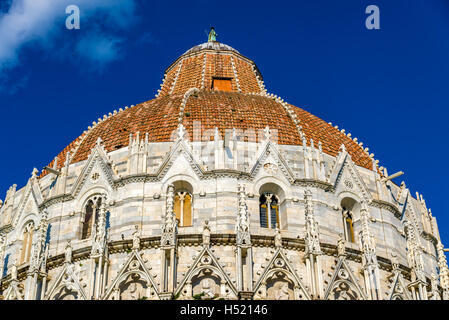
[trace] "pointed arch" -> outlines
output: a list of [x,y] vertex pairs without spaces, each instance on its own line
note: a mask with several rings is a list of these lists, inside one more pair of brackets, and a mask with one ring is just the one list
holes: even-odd
[[220,264],[215,256],[208,247],[205,246],[175,291],[175,296],[177,296],[181,299],[191,299],[198,294],[206,299],[214,299],[218,298],[231,299],[237,299],[238,293],[232,282]]
[[254,299],[298,300],[310,300],[311,298],[308,292],[299,277],[296,273],[283,251],[280,247],[273,255],[270,261],[262,274],[256,283],[254,291]]
[[366,297],[362,289],[358,283],[356,278],[351,269],[347,263],[344,257],[340,257],[337,262],[334,268],[334,272],[329,281],[325,281],[329,284],[325,292],[324,299],[335,300],[366,300]]
[[104,300],[120,300],[131,299],[135,300],[144,298],[152,300],[159,299],[159,294],[156,283],[154,281],[154,277],[146,266],[141,256],[141,252],[133,249],[126,262],[118,273],[117,275],[102,298]]

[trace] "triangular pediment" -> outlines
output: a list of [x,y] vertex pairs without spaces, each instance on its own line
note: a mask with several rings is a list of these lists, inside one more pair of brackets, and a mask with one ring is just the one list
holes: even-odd
[[35,179],[30,179],[27,184],[24,191],[15,214],[12,223],[15,228],[21,220],[21,218],[27,215],[32,213],[37,215],[40,214],[39,205],[42,201],[42,194],[39,186]]
[[81,172],[73,186],[71,192],[72,196],[75,197],[79,194],[95,185],[108,186],[108,188],[114,188],[114,181],[118,179],[118,177],[113,169],[114,165],[112,161],[98,141],[97,144],[92,150]]
[[329,283],[325,292],[324,299],[335,300],[366,300],[366,297],[355,276],[344,257],[339,257],[334,268],[334,272],[329,280],[325,282]]
[[[183,139],[178,139],[173,145],[171,149],[164,158],[161,165],[155,174],[159,180],[168,175],[169,176],[173,173],[177,172],[186,173],[186,169],[192,176],[193,172],[197,177],[204,177],[205,171],[199,160],[192,154],[191,149],[186,143]],[[180,169],[183,167],[184,171]]]
[[356,166],[347,152],[344,150],[338,154],[334,165],[332,169],[330,174],[329,181],[332,186],[337,194],[344,191],[356,194],[356,195],[361,196],[363,201],[368,204],[372,201],[373,198],[361,176]]
[[236,289],[228,275],[218,261],[218,260],[208,247],[204,247],[195,260],[183,279],[180,283],[175,291],[175,297],[182,299],[191,299],[196,295],[202,296],[206,299],[214,299],[218,298],[231,299],[237,299],[238,294]]
[[403,278],[402,274],[399,272],[395,272],[390,283],[388,292],[386,294],[386,299],[389,300],[412,300],[411,296]]
[[7,300],[23,300],[23,289],[22,284],[21,284],[17,281],[11,281],[11,282],[4,295],[4,299]]
[[279,150],[276,144],[268,140],[262,148],[259,156],[253,165],[250,170],[250,174],[252,178],[256,177],[259,173],[263,171],[265,175],[269,175],[278,176],[281,174],[291,183],[295,182],[295,177],[293,172],[290,168],[286,160],[282,155]]
[[154,281],[154,277],[150,271],[151,267],[148,268],[142,258],[141,252],[137,250],[133,250],[130,254],[126,262],[120,270],[104,295],[102,299],[107,300],[136,299],[148,299],[152,300],[159,299],[159,295],[156,283]]
[[57,277],[53,285],[44,298],[46,300],[88,300],[87,296],[83,289],[83,285],[81,283],[78,275],[78,271],[73,263],[66,263],[61,271]]
[[310,300],[311,298],[306,288],[302,282],[283,251],[282,248],[278,248],[275,252],[256,283],[254,287],[254,299],[299,300]]

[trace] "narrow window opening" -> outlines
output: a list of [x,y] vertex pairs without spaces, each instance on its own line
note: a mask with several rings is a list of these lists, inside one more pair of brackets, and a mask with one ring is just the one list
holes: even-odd
[[214,77],[212,81],[212,88],[213,90],[224,91],[232,91],[232,78],[218,78]]

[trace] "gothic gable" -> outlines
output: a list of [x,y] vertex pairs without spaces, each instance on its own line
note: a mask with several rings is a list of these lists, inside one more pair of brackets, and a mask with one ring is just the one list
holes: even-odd
[[23,295],[23,285],[17,281],[11,281],[11,282],[9,285],[9,286],[4,295],[4,299],[7,300],[23,300],[24,296]]
[[86,300],[88,299],[83,289],[83,285],[80,283],[81,279],[79,278],[78,271],[73,263],[66,263],[56,279],[53,285],[44,298],[46,300]]
[[220,298],[229,299],[237,299],[237,291],[232,282],[214,255],[208,247],[205,247],[198,256],[184,278],[179,285],[175,292],[175,296],[179,297],[179,299],[191,299],[195,296],[201,297],[201,299],[216,299]]
[[335,161],[334,165],[330,171],[329,182],[334,188],[337,194],[343,191],[351,192],[356,194],[361,197],[364,202],[368,204],[372,202],[372,196],[367,187],[365,183],[361,177],[357,169],[350,156],[343,147],[342,147]]
[[259,279],[256,283],[254,293],[254,299],[287,300],[310,300],[311,298],[305,287],[282,250],[282,248],[278,248],[263,272]]
[[154,281],[154,277],[146,266],[141,256],[141,252],[137,250],[133,250],[130,254],[127,260],[109,287],[109,288],[102,298],[104,300],[129,300],[148,299],[152,300],[159,299],[159,294],[157,288],[157,286]]
[[344,257],[340,257],[333,268],[335,270],[329,281],[325,281],[325,283],[330,283],[325,291],[324,299],[335,300],[365,300],[366,297],[362,289],[359,285],[356,278],[353,273],[351,269],[347,263]]
[[283,157],[278,148],[277,145],[270,141],[267,141],[261,151],[259,156],[250,170],[250,174],[253,178],[257,176],[261,170],[262,166],[266,174],[278,176],[281,172],[285,179],[291,183],[293,183],[295,179],[293,171],[290,168],[285,158]]
[[83,190],[87,189],[94,185],[106,185],[114,189],[114,181],[118,179],[114,169],[115,167],[112,161],[101,144],[101,139],[99,139],[96,146],[95,146],[86,162],[82,171],[72,188],[72,196],[75,197]]
[[412,300],[412,299],[405,283],[401,273],[400,272],[396,272],[393,276],[389,286],[389,289],[386,293],[386,299],[389,300]]
[[13,219],[12,224],[15,228],[17,226],[23,217],[31,213],[40,214],[39,205],[43,200],[41,191],[40,187],[38,183],[35,178],[30,178],[26,186],[21,199],[18,207]]
[[[200,164],[201,163],[193,154],[190,147],[186,143],[183,139],[179,139],[179,140],[175,142],[170,151],[163,160],[161,165],[157,171],[156,174],[159,180],[168,175],[169,175],[178,168],[183,168],[188,170],[192,173],[201,178],[204,177],[205,172]],[[185,174],[185,169],[184,171],[180,171]],[[185,165],[187,161],[188,165]]]

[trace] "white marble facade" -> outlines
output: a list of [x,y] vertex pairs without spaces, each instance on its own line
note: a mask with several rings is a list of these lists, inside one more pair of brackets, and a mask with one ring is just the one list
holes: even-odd
[[[449,299],[449,276],[436,222],[421,196],[413,197],[406,186],[383,180],[377,171],[356,166],[343,146],[336,158],[315,150],[306,156],[311,147],[279,145],[269,140],[248,147],[238,143],[225,152],[223,143],[216,144],[211,157],[201,160],[194,151],[202,148],[178,135],[174,142],[144,143],[144,152],[138,152],[126,147],[107,154],[99,140],[87,160],[62,167],[58,175],[51,173],[39,179],[35,169],[26,186],[17,190],[15,185],[10,188],[0,209],[1,235],[1,289],[3,299],[297,299],[337,299],[341,300],[378,299]],[[176,198],[180,190],[191,196],[190,217],[191,223],[184,227],[176,218]],[[261,226],[260,198],[263,194],[277,202],[277,220],[266,221],[271,227]],[[89,201],[95,198],[94,217],[90,231],[83,226]],[[253,152],[240,152],[241,166],[229,159],[244,148]],[[347,222],[348,213],[353,221]]]

